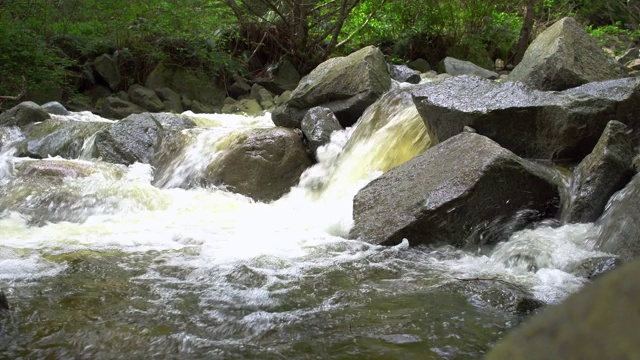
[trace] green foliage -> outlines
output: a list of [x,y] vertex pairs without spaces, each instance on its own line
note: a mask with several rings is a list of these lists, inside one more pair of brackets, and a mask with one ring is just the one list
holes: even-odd
[[607,47],[613,50],[615,55],[619,55],[625,51],[636,42],[640,41],[640,30],[631,30],[623,28],[621,22],[616,22],[616,25],[608,25],[599,27],[595,27],[592,25],[587,26],[586,30],[592,37],[598,41],[599,46],[603,47]]

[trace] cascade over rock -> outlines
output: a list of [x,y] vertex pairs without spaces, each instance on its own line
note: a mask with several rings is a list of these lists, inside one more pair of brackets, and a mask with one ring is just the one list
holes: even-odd
[[285,128],[276,127],[265,129],[252,129],[241,135],[230,144],[220,158],[210,165],[207,169],[207,182],[216,185],[224,185],[232,191],[245,195],[260,201],[271,201],[277,199],[289,191],[298,181],[303,171],[312,164],[312,162],[300,136],[294,130]]
[[640,352],[640,344],[637,337],[637,330],[640,325],[640,314],[637,302],[640,295],[640,282],[637,275],[640,271],[640,261],[635,261],[602,277],[578,292],[572,295],[561,304],[550,307],[511,333],[489,352],[487,360],[539,359],[578,359],[582,360],[611,359],[631,359]]
[[498,83],[476,77],[458,76],[436,83],[427,84],[414,91],[414,102],[427,127],[430,137],[434,143],[445,140],[461,132],[465,126],[470,126],[479,134],[487,136],[518,155],[526,158],[580,160],[592,151],[609,120],[618,120],[631,128],[635,141],[640,133],[640,78],[629,78],[591,83],[561,92],[547,92],[535,90],[521,83],[514,82]]
[[445,57],[444,62],[445,69],[447,74],[454,76],[465,75],[471,75],[481,77],[487,79],[498,79],[499,75],[492,71],[483,68],[468,61],[461,60],[451,57]]
[[326,107],[333,111],[343,127],[352,126],[364,111],[371,104],[390,88],[391,81],[388,69],[382,52],[373,46],[368,46],[345,57],[332,58],[324,62],[301,80],[286,104],[277,107],[272,115],[273,122],[278,126],[300,128],[300,124],[307,110],[316,106]]
[[406,237],[411,245],[445,242],[461,246],[505,240],[510,234],[502,232],[520,210],[534,210],[537,217],[554,216],[558,205],[558,192],[555,186],[536,173],[536,165],[520,158],[484,136],[471,133],[462,133],[434,147],[389,171],[370,183],[358,192],[353,201],[354,226],[349,236],[378,244],[396,245]]
[[563,90],[575,87],[589,82],[600,81],[625,77],[626,73],[622,66],[609,57],[600,49],[595,40],[572,18],[568,17],[560,20],[540,34],[527,49],[522,60],[509,75],[509,80],[520,81],[540,90]]
[[596,223],[598,229],[597,245],[599,249],[605,252],[618,255],[623,262],[630,262],[636,259],[640,256],[640,213],[638,210],[638,204],[640,204],[640,175],[636,174],[623,190],[620,191],[612,197],[607,206],[607,210]]
[[43,121],[49,119],[50,115],[41,107],[35,103],[28,100],[17,105],[5,112],[0,114],[0,126],[23,126],[29,124]]
[[69,159],[77,158],[80,156],[85,140],[99,131],[103,130],[111,125],[107,122],[91,122],[50,119],[50,120],[31,125],[24,130],[25,138],[17,148],[19,156],[23,156],[37,158],[45,158],[58,156]]
[[161,143],[163,135],[163,128],[152,114],[147,113],[131,115],[124,119],[111,125],[108,129],[99,132],[96,136],[94,157],[100,158],[104,161],[119,164],[129,165],[136,162],[145,163],[150,163],[157,147]]
[[633,144],[628,132],[628,127],[617,121],[609,121],[600,139],[591,154],[584,158],[574,171],[570,187],[569,206],[562,219],[568,223],[579,222],[592,222],[597,220],[604,210],[606,203],[613,194],[624,187],[633,175],[632,161],[635,154]]

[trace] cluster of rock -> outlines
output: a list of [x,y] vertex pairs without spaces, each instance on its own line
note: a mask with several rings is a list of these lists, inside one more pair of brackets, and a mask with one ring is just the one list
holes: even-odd
[[[223,186],[261,201],[271,201],[283,196],[312,162],[316,149],[327,142],[332,132],[354,124],[365,110],[392,87],[392,80],[417,84],[409,90],[434,147],[387,172],[360,190],[354,199],[352,237],[389,246],[408,238],[410,245],[444,243],[462,247],[475,247],[505,240],[515,231],[542,220],[554,219],[561,223],[596,222],[601,229],[598,245],[629,263],[640,254],[637,204],[640,182],[632,164],[640,138],[640,77],[629,77],[623,66],[605,55],[575,21],[568,17],[551,26],[532,43],[521,62],[508,77],[450,57],[443,62],[448,74],[436,75],[420,60],[407,66],[390,66],[376,47],[366,47],[346,57],[330,59],[301,79],[287,69],[281,78],[252,85],[237,81],[230,90],[231,97],[211,89],[190,93],[177,69],[156,69],[144,86],[135,85],[102,101],[102,113],[109,117],[125,119],[112,123],[102,122],[80,124],[51,119],[49,113],[65,113],[58,104],[23,103],[0,115],[0,126],[20,126],[26,137],[18,147],[18,155],[38,158],[50,156],[77,158],[87,137],[95,133],[95,145],[87,156],[118,164],[149,163],[160,168],[167,148],[179,143],[180,131],[196,126],[187,116],[157,112],[191,110],[256,113],[273,108],[272,118],[276,128],[251,130],[234,139],[215,166],[207,168],[204,183]],[[64,176],[80,176],[84,171],[33,167],[24,175],[56,172]],[[120,80],[103,64],[95,67],[114,90]],[[613,195],[618,204],[604,211]],[[537,326],[556,326],[554,320]],[[592,306],[588,300],[578,306]],[[566,165],[549,167],[550,163]]]

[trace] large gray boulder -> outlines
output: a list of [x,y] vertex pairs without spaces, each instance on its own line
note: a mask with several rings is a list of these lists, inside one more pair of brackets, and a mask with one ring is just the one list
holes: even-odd
[[301,138],[294,130],[276,127],[267,129],[253,129],[241,135],[230,144],[221,157],[207,168],[207,182],[228,187],[232,191],[248,196],[259,201],[271,201],[277,199],[289,191],[292,186],[296,185],[302,172],[312,164],[311,160]]
[[550,307],[511,333],[489,352],[487,359],[492,360],[560,359],[573,360],[636,359],[640,353],[637,330],[640,326],[640,313],[638,309],[638,299],[640,295],[640,282],[637,275],[640,271],[640,261],[635,261],[600,278],[580,291],[572,295],[561,304]]
[[56,101],[51,101],[42,105],[42,109],[46,111],[46,112],[50,114],[61,115],[67,115],[70,113],[69,112],[63,105]]
[[529,158],[579,161],[591,152],[609,120],[617,120],[628,125],[632,130],[635,141],[640,133],[640,79],[630,78],[591,83],[561,92],[547,92],[535,90],[521,83],[513,82],[499,83],[475,77],[460,76],[450,78],[438,83],[425,84],[414,91],[414,102],[427,127],[431,140],[435,143],[445,140],[461,132],[465,126],[469,126],[520,156]]
[[0,113],[0,126],[22,126],[46,120],[50,118],[50,116],[44,109],[34,102],[28,101],[24,101],[3,113]]
[[605,212],[597,222],[598,232],[596,243],[599,249],[605,252],[618,255],[623,262],[629,262],[637,259],[640,255],[640,211],[638,211],[640,200],[640,175],[636,174],[625,188],[614,195],[610,200]]
[[115,58],[108,54],[104,54],[97,57],[94,61],[94,67],[99,76],[106,81],[106,82],[112,90],[116,91],[120,85],[122,80],[118,70],[117,62]]
[[627,126],[617,121],[610,121],[607,125],[592,153],[583,160],[574,171],[570,187],[570,192],[568,208],[563,215],[563,220],[568,223],[595,222],[604,210],[606,203],[613,194],[624,187],[634,174],[632,162],[635,155],[634,147]]
[[86,140],[99,131],[104,130],[112,124],[105,122],[92,122],[50,119],[50,120],[31,125],[25,128],[24,132],[25,138],[17,147],[17,156],[37,158],[45,158],[58,156],[69,159],[73,159],[78,158],[81,154]]
[[444,60],[445,72],[453,76],[466,75],[471,75],[481,77],[487,79],[498,79],[499,75],[492,71],[483,68],[468,61],[461,60],[451,57],[446,57]]
[[511,234],[506,230],[516,226],[503,226],[512,223],[518,212],[526,210],[536,218],[555,216],[558,204],[558,192],[556,187],[536,173],[534,164],[520,158],[484,136],[471,133],[462,133],[432,148],[384,174],[359,191],[353,201],[354,226],[351,231],[351,237],[378,244],[395,245],[408,238],[410,245],[444,243],[461,246],[495,242],[506,239]]
[[320,146],[324,145],[330,141],[331,133],[338,130],[343,130],[333,112],[330,109],[322,107],[316,107],[309,110],[302,120],[301,129],[307,140],[310,150],[315,154],[317,150]]
[[626,76],[623,67],[605,54],[598,46],[595,40],[572,18],[567,17],[560,20],[540,34],[527,49],[522,60],[513,70],[509,76],[509,80],[520,81],[540,90],[564,90],[590,82],[620,78]]
[[154,90],[144,87],[138,84],[134,84],[128,89],[128,94],[132,102],[150,112],[158,112],[164,109],[164,104],[158,96]]
[[124,119],[111,125],[108,129],[96,133],[94,152],[93,156],[107,162],[118,164],[130,165],[136,162],[145,163],[150,163],[157,148],[161,143],[163,135],[163,129],[159,122],[149,113],[131,115]]
[[287,103],[276,108],[272,115],[273,122],[279,126],[299,128],[303,117],[308,109],[317,106],[326,107],[333,111],[343,127],[352,126],[368,106],[374,102],[384,93],[390,89],[391,81],[384,55],[376,47],[368,46],[345,57],[332,58],[324,62],[301,80]]
[[133,114],[138,114],[148,111],[143,108],[131,102],[127,101],[115,96],[110,96],[104,99],[101,109],[101,115],[107,118],[114,119],[122,119],[127,117]]

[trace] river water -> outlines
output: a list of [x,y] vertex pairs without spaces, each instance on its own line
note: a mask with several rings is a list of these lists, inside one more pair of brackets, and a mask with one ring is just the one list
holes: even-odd
[[[300,184],[280,200],[266,205],[216,187],[187,186],[222,152],[231,139],[249,128],[273,126],[269,114],[253,118],[235,115],[188,115],[200,126],[183,132],[189,144],[162,168],[154,169],[143,163],[120,168],[85,158],[72,161],[93,171],[89,176],[35,184],[14,174],[23,159],[15,157],[11,141],[22,137],[18,129],[4,129],[5,145],[0,156],[0,211],[0,285],[9,299],[11,310],[0,312],[0,358],[13,359],[327,359],[478,359],[521,318],[496,300],[523,289],[545,303],[556,303],[588,281],[573,270],[582,260],[605,255],[593,249],[593,224],[554,226],[547,224],[514,234],[511,240],[492,249],[456,249],[449,247],[409,247],[406,241],[396,247],[384,247],[346,238],[351,225],[352,196],[370,180],[428,148],[429,140],[408,93],[398,90],[387,95],[352,128],[333,134],[331,143],[319,150],[319,163],[303,174]],[[108,121],[82,112],[58,120],[100,122]]]

